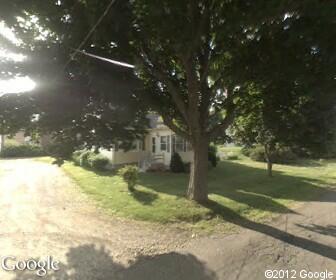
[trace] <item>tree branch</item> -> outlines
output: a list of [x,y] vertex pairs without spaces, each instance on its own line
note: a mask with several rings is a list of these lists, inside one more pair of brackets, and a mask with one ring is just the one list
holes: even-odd
[[235,115],[235,111],[236,107],[233,101],[233,100],[235,96],[233,91],[232,89],[226,100],[225,101],[224,109],[226,109],[226,115],[223,121],[217,125],[213,127],[208,130],[208,133],[210,137],[216,137],[221,131],[225,130],[231,125],[234,120]]
[[164,124],[168,126],[172,131],[188,140],[190,139],[190,135],[185,131],[175,124],[172,118],[171,118],[166,115],[165,115],[161,117],[163,118]]
[[154,77],[163,83],[167,87],[168,91],[177,107],[180,113],[188,125],[189,122],[188,111],[188,109],[186,104],[183,100],[179,92],[179,90],[172,81],[168,74],[159,67],[160,64],[157,62],[155,60],[149,49],[148,49],[144,43],[143,42],[142,48],[142,52],[145,56],[142,60],[144,66],[151,72]]

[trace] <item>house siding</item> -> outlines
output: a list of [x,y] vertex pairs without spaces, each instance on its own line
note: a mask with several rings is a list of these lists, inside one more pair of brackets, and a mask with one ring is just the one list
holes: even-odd
[[[111,151],[105,150],[101,150],[100,152],[111,160],[112,168],[115,168],[127,164],[136,164],[143,167],[143,163],[149,162],[156,163],[162,163],[169,166],[172,153],[173,153],[172,141],[173,131],[163,124],[162,120],[152,115],[150,119],[150,128],[144,140],[145,149],[140,151],[138,146],[137,149],[128,151],[119,150],[115,151],[113,148]],[[193,151],[184,151],[179,153],[183,161],[187,163],[193,161]],[[168,136],[170,143],[169,150],[161,150],[160,139],[161,136]],[[154,137],[156,140],[156,150],[154,154],[152,148],[152,140]]]

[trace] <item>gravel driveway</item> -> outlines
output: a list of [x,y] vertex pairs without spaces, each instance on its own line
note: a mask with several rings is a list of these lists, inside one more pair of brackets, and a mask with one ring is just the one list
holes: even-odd
[[336,193],[332,190],[318,201],[307,203],[296,210],[296,214],[281,217],[271,225],[260,224],[232,216],[230,221],[242,230],[238,234],[191,238],[190,232],[167,227],[135,222],[108,216],[96,207],[80,192],[78,188],[58,167],[28,159],[20,160],[0,160],[0,257],[11,256],[15,257],[16,261],[10,259],[8,266],[10,267],[20,260],[27,260],[32,258],[44,260],[49,256],[60,262],[58,272],[51,271],[42,278],[36,275],[36,271],[24,271],[8,272],[0,268],[0,280],[14,279],[105,280],[190,280],[265,279],[263,272],[267,269],[278,269],[289,270],[290,276],[296,271],[296,279],[300,279],[299,274],[302,270],[320,272],[327,270],[336,274]]

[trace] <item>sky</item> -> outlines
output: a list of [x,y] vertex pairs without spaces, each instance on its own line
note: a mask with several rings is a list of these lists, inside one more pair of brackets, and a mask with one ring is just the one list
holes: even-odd
[[[36,84],[33,80],[26,76],[27,77],[17,77],[5,80],[0,80],[0,96],[6,94],[15,93],[26,92],[30,91],[35,88]],[[25,56],[19,53],[14,53],[10,52],[4,48],[1,48],[0,44],[0,70],[1,68],[1,60],[7,60],[17,62],[23,62],[26,58]],[[5,26],[4,22],[0,22],[0,35],[15,45],[19,45],[21,42],[10,29]]]

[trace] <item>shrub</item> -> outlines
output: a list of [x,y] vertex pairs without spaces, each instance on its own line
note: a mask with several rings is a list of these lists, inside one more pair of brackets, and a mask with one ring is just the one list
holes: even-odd
[[[298,158],[298,157],[290,148],[286,147],[283,147],[279,148],[273,153],[272,158],[272,162],[282,164],[291,163],[295,162]],[[260,146],[258,146],[251,150],[250,157],[252,160],[264,162],[266,161],[266,158],[264,148]]]
[[82,155],[83,151],[81,150],[77,151],[75,151],[72,155],[72,159],[75,165],[80,166],[81,153]]
[[236,154],[232,152],[229,152],[226,157],[227,160],[238,160],[239,158],[240,157]]
[[128,189],[131,192],[133,192],[138,180],[138,177],[139,171],[137,167],[133,165],[127,165],[118,170],[118,175],[122,177],[125,182],[127,183]]
[[255,161],[265,162],[266,161],[265,156],[265,152],[263,147],[262,146],[258,146],[256,147],[251,149],[249,155],[250,158]]
[[109,163],[109,159],[106,157],[100,154],[90,154],[88,158],[88,163],[91,168],[98,171],[102,171],[106,170],[106,167]]
[[186,173],[190,173],[191,169],[191,163],[189,162],[185,163],[184,164],[184,169]]
[[250,155],[254,148],[250,147],[245,147],[247,146],[243,147],[241,150],[241,153],[245,156],[250,157]]
[[274,156],[273,162],[283,164],[287,163],[291,163],[295,162],[298,158],[298,157],[290,148],[286,147],[282,147],[277,150]]
[[79,165],[82,167],[90,167],[89,161],[89,157],[95,155],[94,152],[87,150],[86,150],[82,152],[79,159]]
[[175,173],[180,173],[185,172],[184,164],[179,154],[175,152],[176,153],[173,153],[170,164],[170,170]]
[[73,151],[73,146],[69,145],[66,143],[55,141],[56,142],[49,143],[46,147],[45,149],[48,155],[56,159],[57,159],[57,161],[61,162],[67,159],[70,159],[72,155]]
[[45,155],[45,153],[41,147],[36,145],[29,145],[25,144],[21,145],[17,145],[9,144],[10,145],[5,145],[3,149],[0,154],[0,157],[8,158],[21,157],[36,157]]
[[217,154],[217,146],[212,144],[210,144],[208,150],[208,159],[213,167],[216,167],[219,160],[219,158]]

